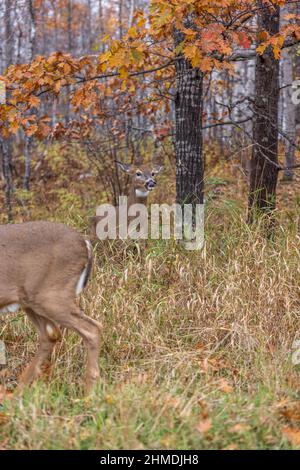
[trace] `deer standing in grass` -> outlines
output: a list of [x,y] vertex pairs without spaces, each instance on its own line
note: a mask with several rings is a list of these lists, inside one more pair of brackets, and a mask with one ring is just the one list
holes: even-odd
[[[127,204],[128,210],[132,205],[137,204],[147,205],[149,193],[157,186],[156,177],[158,173],[160,173],[163,167],[158,165],[149,166],[145,165],[139,165],[127,164],[117,161],[116,163],[121,170],[130,176],[130,182],[129,191],[127,195]],[[93,237],[95,236],[96,232],[97,223],[101,220],[101,216],[97,216],[93,218]],[[118,210],[119,206],[118,205],[116,214],[117,218],[116,223],[119,228],[119,214]],[[127,216],[127,223],[133,217]]]
[[117,161],[116,163],[121,170],[129,175],[131,179],[130,182],[130,187],[128,197],[128,206],[135,204],[142,204],[147,205],[147,202],[149,194],[156,186],[156,177],[158,173],[162,170],[162,166],[156,165],[152,167],[141,165],[139,166],[130,164],[126,164]]
[[29,384],[40,374],[43,364],[50,359],[55,344],[61,335],[59,326],[69,328],[77,332],[83,339],[87,352],[87,373],[85,387],[88,393],[99,376],[99,369],[98,362],[100,343],[100,325],[94,320],[85,315],[78,306],[76,297],[80,294],[87,282],[92,268],[92,250],[90,242],[86,240],[78,233],[62,224],[47,222],[29,222],[24,224],[6,225],[0,225],[0,314],[14,312],[21,306],[36,328],[39,336],[39,346],[36,355],[21,375],[18,387],[19,391]]

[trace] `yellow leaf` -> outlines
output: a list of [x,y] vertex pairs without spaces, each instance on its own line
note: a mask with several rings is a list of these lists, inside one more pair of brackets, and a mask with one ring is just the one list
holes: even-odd
[[10,123],[9,127],[10,131],[14,134],[16,134],[19,128],[19,123],[17,121],[13,121],[15,122]]
[[109,65],[112,67],[120,67],[125,63],[126,59],[126,51],[123,49],[119,49],[114,55],[110,57],[109,61]]
[[265,44],[260,44],[262,45],[258,46],[256,50],[258,54],[262,55],[265,51],[268,45],[264,43]]
[[137,35],[137,31],[135,27],[131,27],[128,29],[128,33],[129,37],[134,38],[136,38],[138,34]]
[[101,40],[101,42],[106,42],[110,40],[110,35],[108,34],[104,36],[103,37]]
[[199,67],[202,59],[202,56],[199,49],[196,45],[188,45],[184,47],[184,54],[186,58],[190,60],[192,66],[195,67]]
[[28,100],[31,107],[38,107],[40,103],[40,99],[37,97],[33,95],[31,95]]
[[59,81],[57,81],[54,86],[54,91],[57,93],[59,93],[61,88],[61,82]]
[[280,59],[281,55],[281,48],[277,45],[276,44],[273,48],[274,54],[274,56],[277,60]]
[[125,91],[127,87],[127,83],[126,79],[124,80],[123,81],[121,85],[121,91],[124,92]]
[[103,54],[101,54],[99,59],[100,61],[100,63],[104,63],[108,61],[106,60],[109,60],[111,56],[111,51],[108,51]]
[[146,18],[142,17],[138,20],[137,25],[139,28],[144,26],[145,24],[145,19]]
[[72,69],[71,68],[69,64],[68,63],[64,63],[63,68],[64,72],[66,75],[70,74]]
[[121,67],[119,71],[120,75],[121,78],[124,79],[128,78],[129,72],[128,74],[128,70],[124,67]]

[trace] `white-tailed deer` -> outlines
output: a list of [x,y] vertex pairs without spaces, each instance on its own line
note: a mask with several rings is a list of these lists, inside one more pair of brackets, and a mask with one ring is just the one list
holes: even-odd
[[142,165],[140,166],[130,164],[126,164],[117,161],[116,163],[121,170],[129,175],[130,175],[130,186],[128,195],[128,207],[133,204],[137,203],[147,205],[148,197],[150,192],[155,188],[157,183],[156,178],[157,174],[162,170],[162,166],[155,165],[151,167]]
[[36,355],[21,375],[18,387],[21,391],[25,385],[29,385],[40,373],[43,364],[50,359],[55,344],[61,335],[59,325],[76,331],[83,339],[87,352],[87,375],[85,384],[86,392],[90,390],[99,376],[98,360],[100,344],[100,325],[82,312],[77,304],[76,296],[80,294],[87,282],[92,268],[92,249],[89,241],[85,240],[80,234],[62,224],[47,222],[30,222],[22,224],[6,225],[0,225],[0,314],[4,312],[14,312],[21,306],[36,328],[39,336],[39,346]]
[[[129,211],[130,206],[134,204],[142,204],[147,206],[148,198],[150,192],[155,188],[157,183],[156,178],[157,174],[161,171],[163,167],[158,165],[149,166],[145,165],[139,165],[127,164],[117,161],[116,163],[121,170],[126,173],[130,176],[130,182],[128,194],[126,194],[127,198],[127,206]],[[93,225],[92,236],[95,237],[97,224],[101,219],[100,215],[93,218]],[[117,209],[117,224],[117,228],[119,225],[119,215]],[[129,215],[127,219],[130,219]]]

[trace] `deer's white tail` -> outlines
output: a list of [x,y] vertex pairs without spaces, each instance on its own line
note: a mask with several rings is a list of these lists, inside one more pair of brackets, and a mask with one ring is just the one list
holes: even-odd
[[92,246],[89,240],[85,240],[86,245],[87,249],[88,258],[87,263],[84,269],[81,274],[76,287],[76,295],[79,295],[85,287],[87,283],[91,273],[92,268],[93,256]]
[[35,356],[21,375],[18,387],[20,391],[26,386],[31,384],[41,373],[43,364],[50,360],[55,345],[61,336],[60,327],[72,329],[82,337],[87,351],[87,371],[85,383],[86,391],[90,390],[99,377],[99,369],[98,360],[100,344],[100,324],[84,314],[76,299],[76,295],[84,289],[92,270],[93,252],[91,244],[75,231],[61,224],[40,221],[18,224],[0,225],[0,311],[12,313],[21,305],[24,311],[38,332],[40,345]]

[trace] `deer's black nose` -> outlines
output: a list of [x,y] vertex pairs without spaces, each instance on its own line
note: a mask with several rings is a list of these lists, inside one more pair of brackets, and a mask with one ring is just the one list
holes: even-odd
[[153,180],[149,180],[146,182],[146,186],[148,190],[151,189],[152,189],[156,186],[156,182]]

